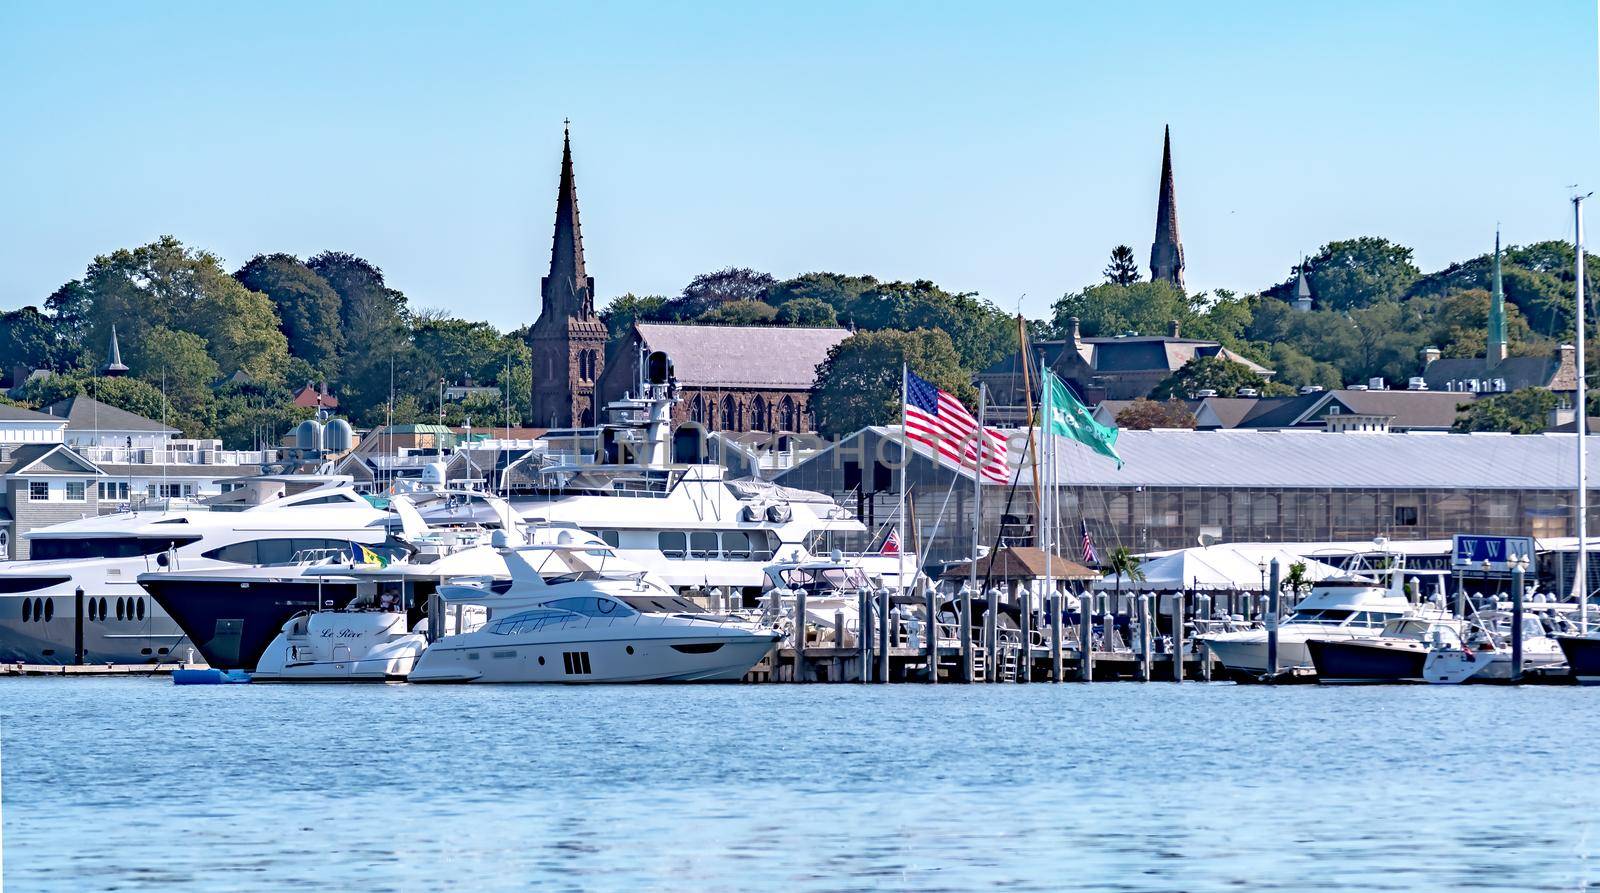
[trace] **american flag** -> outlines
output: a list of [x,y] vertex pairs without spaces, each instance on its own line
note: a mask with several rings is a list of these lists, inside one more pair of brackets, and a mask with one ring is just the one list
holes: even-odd
[[[994,428],[984,428],[980,439],[978,422],[957,398],[908,371],[906,375],[906,400],[905,411],[906,435],[910,439],[930,446],[944,459],[964,468],[977,467],[983,479],[1002,484],[1007,482],[1007,450],[1005,437]],[[984,444],[980,463],[978,443],[981,439]]]
[[1098,564],[1098,558],[1086,520],[1081,520],[1082,538],[1082,554],[1083,564],[1090,566]]

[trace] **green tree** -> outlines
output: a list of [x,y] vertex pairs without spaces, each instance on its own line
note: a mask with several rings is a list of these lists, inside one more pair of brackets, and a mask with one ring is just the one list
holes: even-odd
[[[371,424],[383,419],[383,408],[388,399],[391,369],[395,372],[397,387],[406,387],[408,375],[418,357],[409,341],[405,321],[408,311],[405,295],[387,286],[381,269],[363,259],[345,252],[325,251],[309,259],[305,265],[323,279],[340,297],[340,318],[347,342],[353,349],[347,351],[339,379],[341,402],[355,408],[359,419]],[[426,389],[426,381],[412,380],[409,387]],[[426,372],[410,379],[427,378]]]
[[1079,318],[1082,334],[1087,337],[1111,337],[1130,332],[1148,335],[1165,335],[1174,320],[1186,327],[1205,309],[1201,300],[1164,281],[1134,283],[1130,285],[1102,284],[1065,295],[1053,305],[1053,323],[1056,331],[1066,331],[1070,317]]
[[1194,429],[1197,424],[1197,419],[1184,402],[1175,398],[1162,402],[1141,398],[1134,401],[1120,411],[1115,418],[1116,427],[1124,429],[1133,430],[1169,429],[1173,428]]
[[738,300],[720,304],[696,318],[697,323],[716,325],[753,326],[766,325],[775,322],[778,311],[771,306],[759,301]]
[[30,369],[57,369],[63,352],[58,341],[54,321],[32,306],[26,306],[16,310],[0,313],[0,376],[8,375],[15,364]]
[[838,324],[836,312],[831,305],[820,299],[809,297],[802,297],[787,301],[777,309],[776,322],[782,325],[805,327],[832,327]]
[[[1361,237],[1327,243],[1307,263],[1311,290],[1321,308],[1339,311],[1368,306],[1379,302],[1400,300],[1421,274],[1412,261],[1413,249],[1376,237]],[[1274,290],[1283,299],[1291,298],[1296,277],[1292,276]]]
[[242,370],[259,381],[277,380],[288,362],[287,343],[279,329],[277,314],[268,298],[245,288],[222,269],[219,259],[208,252],[187,248],[170,235],[135,249],[124,249],[93,259],[82,282],[89,299],[88,344],[105,345],[111,325],[116,324],[124,351],[133,350],[155,328],[189,332],[202,337],[212,358],[226,371]]
[[192,417],[202,416],[213,401],[214,390],[221,373],[220,366],[208,355],[206,341],[195,334],[158,327],[149,331],[143,339],[130,347],[123,357],[134,374],[157,387],[163,387],[171,406],[182,407],[185,415]]
[[1559,400],[1554,393],[1544,389],[1530,387],[1507,393],[1482,397],[1460,405],[1453,430],[1461,432],[1488,431],[1530,434],[1542,432],[1548,427],[1551,413],[1556,409]]
[[87,342],[93,307],[93,297],[88,287],[80,280],[72,280],[60,287],[45,300],[45,309],[52,319],[60,348],[59,360],[63,368],[88,365],[90,346]]
[[881,284],[873,276],[855,276],[824,272],[812,272],[777,283],[768,288],[763,298],[766,302],[779,307],[795,299],[808,298],[824,301],[834,309],[836,317],[843,319],[849,318],[856,302],[862,295]]
[[819,431],[828,436],[841,436],[868,426],[897,422],[901,412],[901,373],[903,363],[918,375],[954,395],[970,406],[975,405],[975,391],[947,332],[923,329],[910,332],[894,330],[858,332],[833,347],[819,366],[811,406]]
[[314,417],[316,410],[295,406],[289,402],[287,391],[278,390],[268,394],[257,394],[237,392],[223,395],[216,400],[216,434],[228,449],[249,449],[270,448],[280,443],[283,437],[303,420]]
[[1115,591],[1119,602],[1123,581],[1134,582],[1143,582],[1146,578],[1141,566],[1141,559],[1135,555],[1125,546],[1117,546],[1109,555],[1106,562],[1106,573],[1112,575],[1115,582]]
[[600,319],[607,326],[609,341],[619,341],[627,336],[635,322],[669,320],[666,308],[668,300],[665,296],[652,295],[638,296],[628,293],[614,299],[599,312]]
[[1240,388],[1253,388],[1259,390],[1263,387],[1263,378],[1246,366],[1217,356],[1193,358],[1155,388],[1151,395],[1153,400],[1184,399],[1198,399],[1200,390],[1212,390],[1219,396],[1233,396]]
[[695,319],[722,304],[738,301],[760,301],[769,287],[777,283],[775,278],[769,274],[746,268],[728,268],[695,276],[679,296],[669,301],[666,309],[674,319]]
[[926,328],[940,330],[948,334],[964,365],[971,370],[982,369],[1018,348],[1014,320],[992,304],[972,294],[951,294],[927,280],[914,281],[880,283],[859,296],[849,315],[856,325],[865,330],[893,329],[907,331]]
[[1111,251],[1111,260],[1104,272],[1107,283],[1120,286],[1126,286],[1134,284],[1142,278],[1142,274],[1139,268],[1132,249],[1126,245],[1118,245]]
[[272,302],[279,317],[290,354],[311,364],[325,377],[337,378],[339,357],[344,348],[344,332],[341,319],[341,298],[328,283],[292,254],[259,254],[233,275],[248,290],[266,295]]

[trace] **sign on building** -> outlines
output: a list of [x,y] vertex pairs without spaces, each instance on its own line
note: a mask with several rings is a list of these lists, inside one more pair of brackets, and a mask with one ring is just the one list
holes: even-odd
[[1512,537],[1457,534],[1453,538],[1453,550],[1452,567],[1458,570],[1510,573],[1512,560],[1524,559],[1530,569],[1534,561],[1534,540],[1530,537]]

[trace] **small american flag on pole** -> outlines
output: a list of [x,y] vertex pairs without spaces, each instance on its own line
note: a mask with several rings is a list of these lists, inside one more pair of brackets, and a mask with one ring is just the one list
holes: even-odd
[[906,384],[905,426],[908,439],[928,445],[943,459],[963,468],[977,468],[983,479],[1002,484],[1007,482],[1007,450],[1005,437],[994,428],[983,428],[980,436],[978,421],[956,397],[907,371]]
[[1081,520],[1082,538],[1082,561],[1087,566],[1092,566],[1098,564],[1098,558],[1086,520]]

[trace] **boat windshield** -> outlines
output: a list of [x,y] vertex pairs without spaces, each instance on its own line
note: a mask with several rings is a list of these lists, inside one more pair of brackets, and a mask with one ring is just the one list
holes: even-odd
[[783,581],[789,588],[809,587],[824,588],[839,590],[867,588],[870,584],[866,575],[860,568],[834,566],[832,567],[801,567],[786,569],[779,574]]
[[1349,610],[1339,609],[1306,609],[1296,611],[1285,619],[1285,623],[1311,624],[1337,626],[1350,618],[1353,612]]
[[620,599],[638,611],[644,613],[689,614],[704,613],[704,609],[692,601],[678,596],[662,594],[620,595]]

